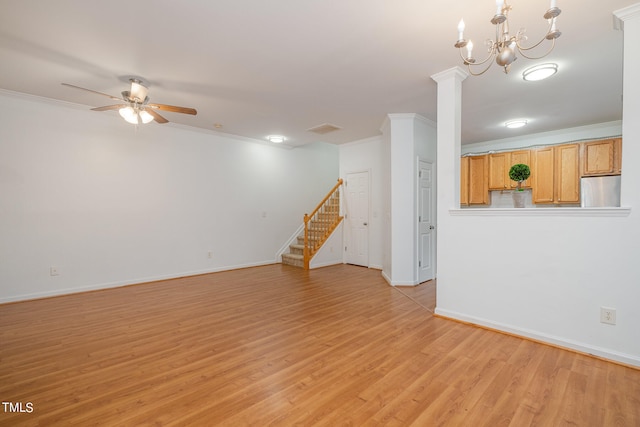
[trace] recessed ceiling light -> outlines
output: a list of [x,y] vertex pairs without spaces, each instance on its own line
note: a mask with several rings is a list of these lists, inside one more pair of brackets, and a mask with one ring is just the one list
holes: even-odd
[[558,65],[554,63],[546,63],[534,66],[527,69],[523,72],[523,79],[527,81],[537,81],[545,79],[555,74],[558,70]]
[[512,129],[520,128],[526,125],[527,125],[528,121],[524,119],[520,119],[516,120],[512,120],[505,123],[505,127]]
[[278,135],[271,135],[267,136],[267,140],[268,140],[273,143],[280,143],[284,142],[286,138],[284,136]]

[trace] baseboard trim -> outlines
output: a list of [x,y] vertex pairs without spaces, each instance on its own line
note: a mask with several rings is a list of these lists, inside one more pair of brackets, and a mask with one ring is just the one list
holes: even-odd
[[158,281],[167,280],[219,272],[274,264],[278,262],[272,260],[243,264],[232,266],[227,266],[210,269],[199,270],[170,274],[118,281],[71,288],[64,288],[51,290],[51,291],[17,295],[8,297],[0,298],[0,304],[33,300],[93,291],[103,290],[146,283]]
[[640,370],[640,357],[615,351],[610,349],[590,345],[567,339],[526,329],[500,323],[436,307],[434,314],[435,316],[468,324],[501,333],[527,339],[536,342],[583,354],[619,364],[634,369]]
[[382,275],[385,280],[391,286],[405,286],[405,287],[418,285],[420,283],[414,282],[416,281],[406,282],[393,282],[387,274],[383,271],[382,270]]
[[309,267],[310,270],[327,267],[328,266],[343,264],[342,260],[330,260],[332,261],[328,261],[321,263],[312,263]]

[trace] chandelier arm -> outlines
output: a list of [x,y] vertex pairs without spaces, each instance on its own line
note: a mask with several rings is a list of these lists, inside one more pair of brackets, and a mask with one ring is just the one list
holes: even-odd
[[522,51],[527,51],[533,49],[537,47],[541,44],[546,40],[547,40],[545,35],[539,42],[538,41],[535,45],[527,47],[523,47],[520,43],[519,37],[517,37],[515,38],[516,44],[519,50]]
[[[493,64],[493,62],[490,62],[481,72],[477,73],[473,72],[471,68],[471,65],[482,65],[482,63],[475,64],[471,64],[467,63],[467,67],[469,72],[472,76],[479,76],[483,74],[490,69]],[[486,61],[487,60],[483,61],[486,62]]]
[[[523,30],[519,30],[515,38],[516,44],[520,52],[531,50],[537,47],[542,44],[546,39],[547,41],[547,35],[551,32],[553,27],[553,23],[551,22],[550,21],[549,26],[547,32],[535,45],[527,47],[525,47],[520,44],[520,40],[524,37],[522,32]],[[553,40],[555,43],[555,37]]]
[[549,48],[543,55],[535,57],[536,56],[529,56],[525,54],[525,52],[531,49],[540,45],[545,39],[542,39],[540,42],[533,46],[529,48],[521,48],[519,44],[517,42],[516,44],[518,48],[519,53],[524,57],[528,59],[537,60],[535,59],[540,59],[546,56],[554,49],[555,45],[555,41],[556,39],[555,38],[551,40],[551,45]]
[[[485,63],[494,57],[495,57],[495,48],[492,44],[492,47],[490,51],[489,50],[489,55],[483,60],[479,62],[473,62],[472,65],[481,65]],[[459,48],[459,52],[460,56],[464,63],[468,65],[470,64],[467,60],[468,58],[463,57],[462,50],[464,48]]]

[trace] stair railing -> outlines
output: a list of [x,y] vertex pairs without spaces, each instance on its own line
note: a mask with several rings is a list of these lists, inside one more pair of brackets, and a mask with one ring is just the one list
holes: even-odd
[[344,180],[338,178],[338,182],[312,212],[313,213],[304,215],[304,244],[303,255],[304,269],[309,269],[309,264],[311,259],[343,219],[340,215],[340,188]]

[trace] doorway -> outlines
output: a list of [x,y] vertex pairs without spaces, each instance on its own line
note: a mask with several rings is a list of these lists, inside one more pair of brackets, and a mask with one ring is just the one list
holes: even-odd
[[422,160],[418,160],[418,224],[418,284],[435,278],[436,252],[435,207],[433,177],[434,177],[433,163]]

